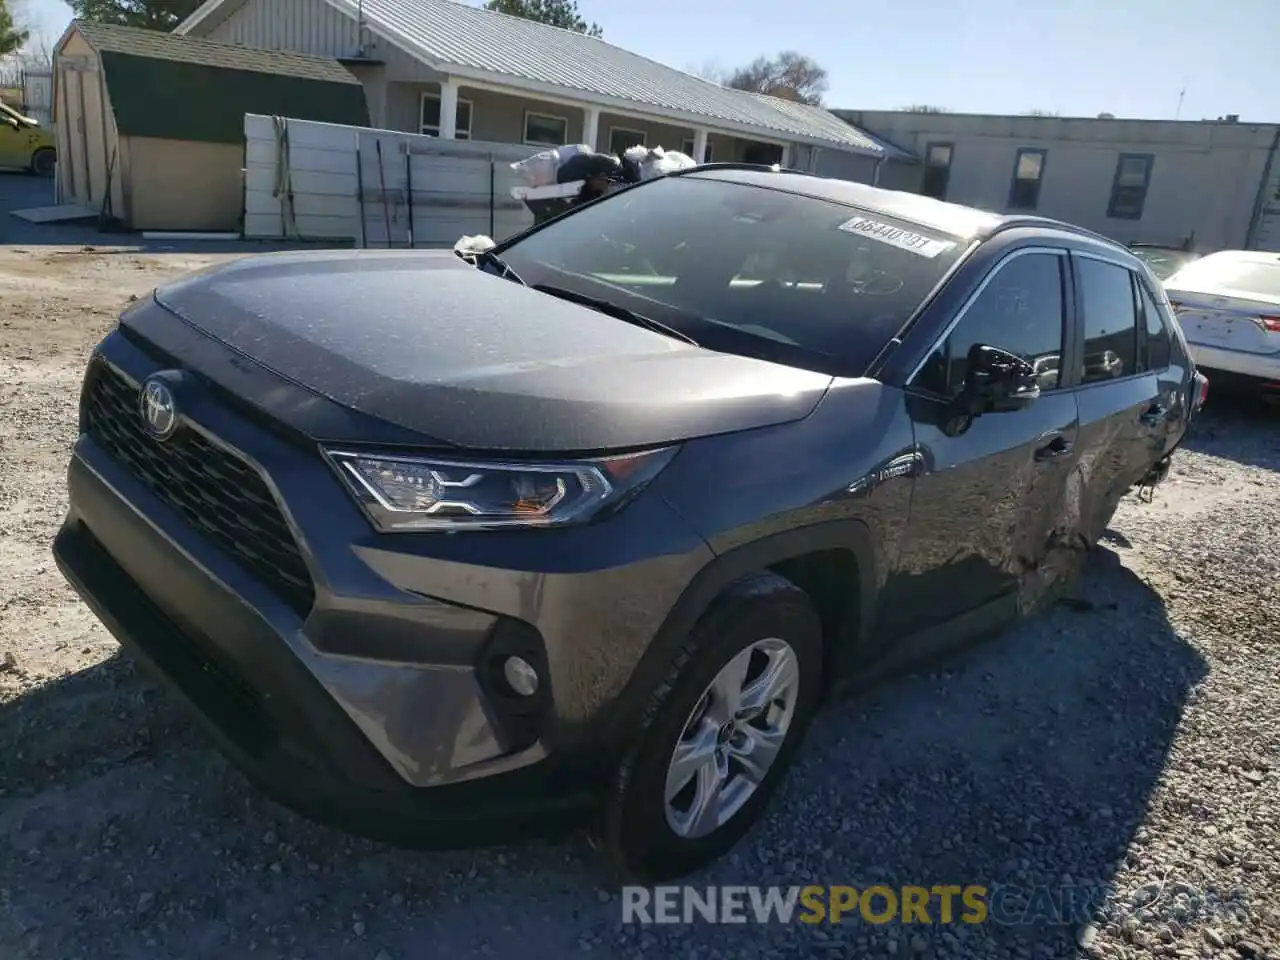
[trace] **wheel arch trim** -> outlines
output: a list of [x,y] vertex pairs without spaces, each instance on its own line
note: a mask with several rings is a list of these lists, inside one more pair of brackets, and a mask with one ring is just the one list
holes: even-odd
[[651,694],[661,684],[685,638],[706,611],[729,585],[751,574],[811,553],[838,548],[852,552],[858,573],[859,617],[857,636],[850,641],[855,647],[866,641],[873,625],[878,570],[871,532],[866,523],[858,519],[824,521],[777,533],[718,554],[698,571],[671,608],[624,687],[610,707],[605,724],[605,742],[612,756],[626,750],[641,726],[641,719]]

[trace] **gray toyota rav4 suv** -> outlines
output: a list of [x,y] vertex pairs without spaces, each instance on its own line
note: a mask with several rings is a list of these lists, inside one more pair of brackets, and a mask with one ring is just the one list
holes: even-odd
[[324,251],[253,256],[182,278],[131,305],[88,363],[69,478],[70,511],[53,547],[61,570],[130,652],[188,700],[222,747],[265,791],[307,814],[372,836],[427,846],[504,839],[555,824],[595,821],[606,848],[631,877],[676,877],[723,853],[746,832],[784,773],[817,706],[836,684],[860,683],[989,631],[1058,595],[1129,489],[1159,481],[1205,390],[1158,282],[1123,246],[1056,221],[994,215],[922,197],[768,168],[711,165],[625,189],[536,227],[469,261],[446,251]]

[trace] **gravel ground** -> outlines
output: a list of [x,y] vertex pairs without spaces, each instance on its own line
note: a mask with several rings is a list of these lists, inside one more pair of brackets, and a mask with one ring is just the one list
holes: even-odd
[[825,711],[769,816],[738,850],[695,884],[979,884],[1033,893],[1036,887],[1084,889],[1094,924],[1029,922],[956,925],[623,926],[619,894],[608,890],[586,838],[436,855],[393,850],[313,825],[264,800],[211,749],[169,697],[140,678],[58,575],[48,545],[63,512],[63,472],[74,429],[77,383],[88,352],[128,297],[210,256],[0,247],[0,574],[0,958],[357,958],[389,960],[436,956],[605,957],[1071,957],[1280,957],[1280,648],[1274,604],[1280,579],[1280,416],[1212,403],[1153,503],[1125,502],[1076,597],[933,673],[912,677]]

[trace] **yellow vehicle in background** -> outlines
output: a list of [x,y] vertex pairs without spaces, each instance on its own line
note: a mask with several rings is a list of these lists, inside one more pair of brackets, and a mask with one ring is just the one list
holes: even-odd
[[43,127],[35,120],[22,114],[0,101],[0,167],[14,167],[26,169],[40,176],[53,176],[56,160],[55,138],[52,131]]

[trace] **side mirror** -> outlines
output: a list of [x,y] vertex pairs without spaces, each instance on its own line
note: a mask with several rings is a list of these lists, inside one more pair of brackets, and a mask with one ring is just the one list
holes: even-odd
[[992,346],[976,344],[969,350],[964,386],[955,400],[956,413],[976,417],[986,413],[1015,411],[1024,409],[1040,397],[1039,381],[1042,371],[1016,355]]

